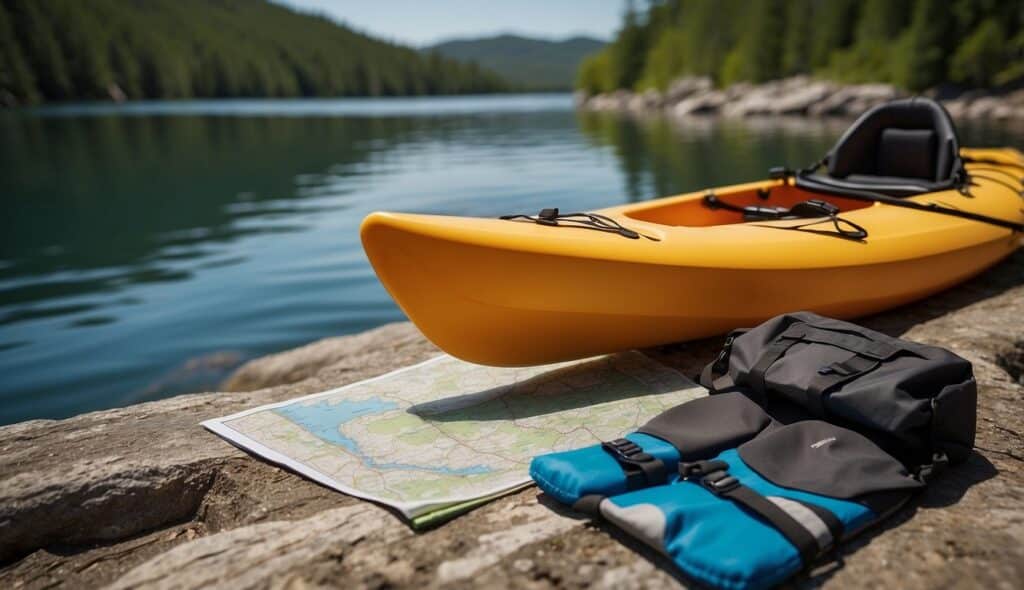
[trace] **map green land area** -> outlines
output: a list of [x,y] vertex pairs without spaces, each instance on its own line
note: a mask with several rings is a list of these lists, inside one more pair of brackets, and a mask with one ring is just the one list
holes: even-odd
[[636,351],[587,360],[528,368],[499,368],[479,366],[446,356],[342,388],[260,408],[203,423],[207,428],[246,449],[340,491],[393,506],[419,526],[433,525],[492,498],[530,484],[527,469],[532,456],[584,446],[620,437],[666,409],[705,394],[703,390],[681,374]]

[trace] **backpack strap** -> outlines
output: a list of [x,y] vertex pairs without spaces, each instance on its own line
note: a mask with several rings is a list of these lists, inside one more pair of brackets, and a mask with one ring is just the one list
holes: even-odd
[[824,399],[827,391],[831,388],[859,377],[875,369],[880,365],[882,361],[865,358],[855,353],[843,361],[830,364],[818,369],[818,373],[809,383],[806,393],[806,406],[817,418],[824,418],[826,414]]
[[824,329],[795,321],[766,348],[749,372],[749,382],[752,389],[760,396],[766,395],[766,374],[770,367],[789,351],[792,346],[799,342],[826,344],[852,352],[851,356],[845,360],[819,369],[819,376],[813,380],[807,392],[808,406],[818,417],[824,416],[822,395],[830,387],[855,378],[874,369],[881,363],[904,351],[918,354],[908,348],[899,345],[872,339],[868,336]]
[[932,462],[919,467],[914,475],[914,478],[927,485],[937,476],[944,472],[949,464],[948,456],[943,451],[938,451],[932,455]]
[[872,339],[866,335],[849,333],[818,328],[813,326],[805,325],[798,336],[801,341],[828,344],[874,360],[883,361],[888,360],[900,352],[910,350],[902,346]]
[[734,381],[727,374],[733,344],[738,337],[750,330],[748,329],[736,329],[729,333],[719,354],[714,361],[706,365],[698,379],[699,384],[708,389],[711,394],[719,393],[735,385]]
[[748,378],[751,387],[763,400],[766,394],[766,374],[769,368],[789,351],[788,350],[802,339],[809,327],[801,322],[794,322],[783,333],[779,334],[771,344],[765,348],[758,360],[749,371]]

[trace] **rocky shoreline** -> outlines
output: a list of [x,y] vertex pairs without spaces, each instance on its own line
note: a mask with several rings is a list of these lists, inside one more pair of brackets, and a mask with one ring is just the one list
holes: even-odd
[[[638,93],[623,90],[590,96],[579,93],[574,97],[580,110],[642,114],[659,112],[678,117],[701,116],[747,117],[764,116],[853,117],[878,104],[910,94],[888,84],[843,85],[802,75],[759,84],[739,83],[726,88],[715,88],[710,78],[692,77],[675,80],[664,93],[653,89]],[[923,94],[940,100],[954,118],[1004,120],[1024,120],[1024,89],[1000,93],[980,91],[957,92],[945,89],[936,89]]]
[[[199,421],[359,381],[438,354],[410,323],[397,323],[354,336],[333,338],[246,364],[219,392],[193,394],[60,420],[38,420],[0,427],[0,588],[201,588],[213,586],[298,590],[312,588],[658,588],[684,585],[660,556],[611,528],[558,507],[532,489],[506,496],[436,529],[418,534],[388,510],[325,488],[239,450],[200,428]],[[1024,577],[1024,379],[1024,251],[973,280],[927,300],[864,320],[864,324],[884,332],[950,348],[973,362],[980,387],[977,447],[971,459],[947,473],[880,528],[843,547],[837,559],[795,580],[790,587],[925,589],[939,587],[1015,588]],[[691,375],[713,356],[722,342],[717,338],[650,351],[659,359]]]

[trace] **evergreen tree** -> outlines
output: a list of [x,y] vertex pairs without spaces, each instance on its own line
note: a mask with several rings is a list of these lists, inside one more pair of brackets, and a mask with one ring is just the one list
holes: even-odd
[[871,81],[892,82],[895,74],[892,67],[891,54],[894,50],[895,40],[906,26],[910,16],[911,3],[907,0],[866,0],[862,6],[854,33],[854,41],[851,47],[832,52],[827,69],[823,70],[830,78],[847,82],[867,82]]
[[34,0],[10,0],[6,6],[12,18],[16,39],[24,54],[37,82],[39,93],[47,98],[58,99],[73,97],[73,85],[52,23],[44,12],[42,3]]
[[854,25],[857,16],[858,0],[828,0],[819,4],[815,11],[815,23],[812,29],[810,63],[811,69],[818,69],[827,66],[834,51],[849,46],[853,38]]
[[651,0],[644,20],[631,7],[625,15],[624,26],[612,44],[582,63],[576,85],[590,93],[617,89],[667,88],[676,77],[706,74],[722,85],[745,80],[758,82],[803,73],[846,82],[890,82],[916,92],[949,79],[970,86],[1004,85],[1024,81],[1024,4],[1000,0],[725,0]]
[[646,54],[646,30],[639,24],[633,1],[628,0],[624,20],[624,24],[611,48],[611,57],[612,77],[617,88],[633,88],[643,71]]
[[953,20],[947,4],[942,0],[917,0],[909,28],[903,33],[895,53],[894,80],[898,85],[913,91],[921,91],[944,80],[946,74]]
[[682,29],[686,42],[684,55],[687,61],[686,72],[695,75],[709,76],[715,79],[719,76],[724,62],[731,49],[742,35],[741,25],[749,24],[749,20],[742,17],[746,14],[747,6],[745,0],[688,0],[682,7]]
[[28,62],[16,40],[14,34],[13,25],[6,9],[0,4],[0,105],[12,103],[29,103],[35,101],[38,97],[35,80]]
[[722,67],[721,81],[726,84],[742,81],[762,82],[780,77],[782,73],[782,53],[783,43],[781,33],[785,28],[782,0],[751,0],[749,7],[748,20],[744,27],[745,33]]
[[151,0],[132,2],[113,0],[0,0],[0,49],[0,93],[20,101],[106,98],[119,89],[131,98],[172,98],[256,96],[337,96],[485,92],[504,91],[508,86],[492,73],[477,66],[428,55],[361,35],[323,17],[301,14],[265,0]]
[[787,3],[785,17],[786,21],[785,34],[783,41],[782,70],[785,75],[793,75],[809,71],[811,66],[811,40],[815,24],[813,0],[792,0]]
[[993,17],[981,22],[969,36],[961,43],[952,57],[949,68],[951,80],[973,86],[988,86],[994,83],[996,77],[1009,60],[1010,54],[1006,37],[1002,24]]

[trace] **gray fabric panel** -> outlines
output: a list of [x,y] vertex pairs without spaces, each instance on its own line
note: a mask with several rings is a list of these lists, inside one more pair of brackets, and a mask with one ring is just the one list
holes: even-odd
[[792,518],[802,525],[818,542],[819,550],[823,551],[831,546],[834,540],[825,522],[803,504],[783,497],[775,496],[767,496],[767,499],[786,512]]
[[664,539],[666,524],[665,514],[653,504],[639,504],[622,508],[609,499],[605,499],[600,504],[600,511],[603,517],[629,534],[664,554],[665,550]]
[[855,499],[859,496],[887,490],[904,490],[908,492],[921,488],[923,484],[913,478],[903,465],[865,437],[851,430],[816,420],[808,420],[774,429],[740,446],[738,451],[744,462],[763,477],[782,487],[809,492],[840,499]]
[[638,429],[639,432],[658,437],[670,443],[679,450],[682,461],[705,459],[727,449],[733,448],[757,435],[771,423],[771,419],[762,408],[740,393],[725,393],[690,401],[663,412]]

